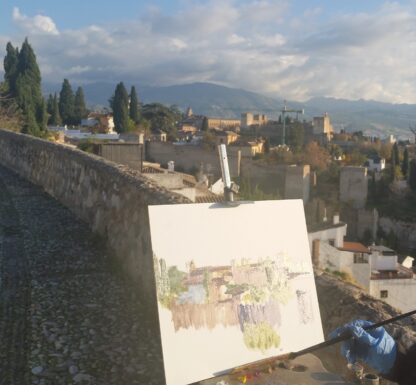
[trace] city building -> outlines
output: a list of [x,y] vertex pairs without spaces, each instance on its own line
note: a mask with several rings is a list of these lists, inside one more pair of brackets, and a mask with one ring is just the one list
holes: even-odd
[[268,120],[267,116],[264,114],[254,114],[250,112],[246,112],[241,114],[241,127],[244,128],[248,128],[253,125],[260,126],[267,124]]
[[386,165],[386,161],[385,158],[382,158],[378,156],[375,156],[371,158],[368,158],[365,164],[365,165],[369,171],[378,172],[380,172],[385,169]]
[[316,136],[322,136],[326,138],[326,140],[331,140],[332,137],[334,133],[333,127],[330,121],[330,118],[327,112],[323,116],[315,117],[313,119],[313,134]]
[[240,128],[240,120],[236,119],[216,118],[207,118],[208,124],[208,128],[210,129],[219,128],[223,130],[236,129]]

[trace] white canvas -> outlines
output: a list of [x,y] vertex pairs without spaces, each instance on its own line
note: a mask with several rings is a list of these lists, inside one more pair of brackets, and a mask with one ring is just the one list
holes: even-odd
[[323,341],[323,334],[310,255],[302,200],[247,202],[236,207],[227,207],[220,204],[194,204],[150,206],[149,213],[156,282],[164,364],[167,385],[184,385],[205,379],[222,370],[276,355],[299,350]]

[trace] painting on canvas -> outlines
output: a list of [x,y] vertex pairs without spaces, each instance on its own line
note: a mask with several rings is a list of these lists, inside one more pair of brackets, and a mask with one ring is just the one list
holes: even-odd
[[167,385],[183,385],[205,379],[222,370],[276,355],[299,350],[323,341],[322,328],[310,255],[302,201],[297,200],[245,203],[232,208],[217,204],[194,204],[150,206],[149,212],[155,275],[164,364]]

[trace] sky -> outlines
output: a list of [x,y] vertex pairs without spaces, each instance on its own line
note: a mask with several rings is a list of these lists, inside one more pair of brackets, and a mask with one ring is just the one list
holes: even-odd
[[118,0],[73,0],[65,2],[54,0],[0,0],[0,49],[4,57],[7,42],[20,46],[26,36],[36,52],[44,82],[60,84],[65,77],[76,84],[123,81],[139,85],[168,85],[198,82],[209,82],[302,102],[312,97],[323,96],[350,99],[366,99],[397,103],[416,103],[416,0],[399,1],[365,0],[179,0]]

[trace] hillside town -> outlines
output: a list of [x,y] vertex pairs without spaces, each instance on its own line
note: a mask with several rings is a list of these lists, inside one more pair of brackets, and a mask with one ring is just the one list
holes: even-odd
[[[0,373],[4,372],[5,384],[163,384],[163,359],[155,318],[158,299],[173,322],[173,331],[240,327],[246,347],[261,353],[280,346],[282,336],[272,328],[280,326],[280,304],[293,297],[298,318],[305,326],[313,317],[311,293],[300,290],[290,294],[291,283],[301,281],[308,272],[297,266],[289,269],[282,255],[254,262],[239,256],[228,265],[198,264],[188,255],[186,269],[167,265],[165,259],[152,251],[149,206],[197,203],[222,204],[227,200],[223,166],[220,160],[219,147],[225,144],[230,176],[235,185],[236,205],[259,201],[294,200],[303,205],[307,234],[312,267],[309,274],[317,282],[324,332],[351,321],[350,317],[376,320],[416,310],[416,122],[410,122],[406,135],[396,135],[375,127],[356,131],[333,118],[336,110],[315,114],[302,107],[302,102],[277,101],[272,110],[238,107],[210,116],[197,107],[199,95],[193,95],[194,103],[172,104],[159,100],[141,100],[142,84],[117,83],[106,105],[95,105],[86,98],[82,84],[65,77],[53,92],[45,92],[35,52],[27,37],[19,47],[7,42],[4,60],[4,79],[0,85],[0,283],[0,339],[4,339],[5,352],[0,352]],[[415,321],[411,319],[406,325],[387,330],[396,338],[403,336],[416,343]],[[320,356],[334,371],[346,366],[327,351]],[[193,242],[192,234],[183,233],[177,243]],[[229,240],[238,244],[239,236],[230,229]],[[26,20],[18,11],[14,11],[15,20]],[[353,314],[349,306],[356,301],[358,310]],[[72,73],[83,72],[77,66]],[[248,377],[238,377],[243,384]]]

